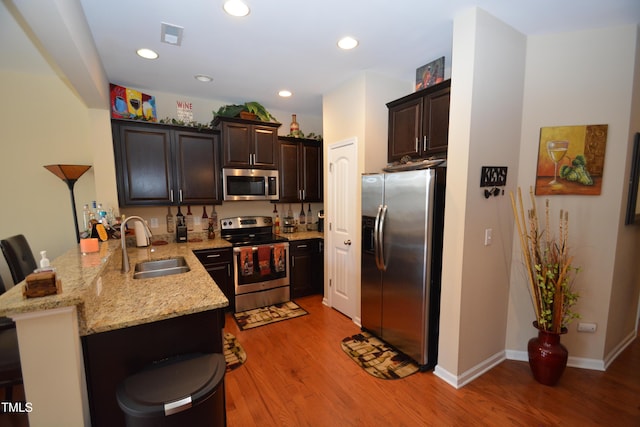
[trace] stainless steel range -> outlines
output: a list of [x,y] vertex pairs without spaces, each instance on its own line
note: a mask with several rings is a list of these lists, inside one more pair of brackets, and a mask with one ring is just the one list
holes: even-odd
[[286,238],[273,234],[272,229],[272,217],[254,216],[237,217],[221,219],[221,237],[230,242],[233,246],[235,305],[236,312],[248,310],[288,301],[290,300],[290,287],[288,258],[289,244]]

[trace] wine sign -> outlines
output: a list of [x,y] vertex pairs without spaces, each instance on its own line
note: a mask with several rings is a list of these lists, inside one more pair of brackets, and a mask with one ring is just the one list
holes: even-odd
[[608,125],[585,125],[577,126],[543,127],[540,132],[535,194],[540,195],[569,194],[580,195],[600,195],[601,191]]
[[155,101],[155,97],[136,90],[112,84],[110,84],[111,114],[112,118],[140,120],[156,122],[157,120]]

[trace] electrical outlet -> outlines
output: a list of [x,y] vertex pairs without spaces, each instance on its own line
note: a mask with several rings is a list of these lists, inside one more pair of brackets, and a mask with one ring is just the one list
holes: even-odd
[[151,218],[150,221],[150,228],[157,228],[159,227],[158,218]]
[[579,322],[577,328],[578,332],[586,332],[593,333],[595,332],[597,328],[597,324],[593,323]]

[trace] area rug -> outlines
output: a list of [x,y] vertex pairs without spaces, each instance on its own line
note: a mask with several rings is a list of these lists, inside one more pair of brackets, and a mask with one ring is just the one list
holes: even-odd
[[240,329],[245,330],[262,326],[276,322],[287,320],[302,316],[309,313],[292,301],[287,302],[260,308],[234,313],[234,318]]
[[241,366],[246,360],[247,356],[245,351],[241,345],[237,341],[236,337],[232,333],[225,332],[223,342],[224,351],[224,355],[226,363],[226,371],[228,372],[233,370]]
[[414,361],[404,354],[399,352],[381,340],[367,332],[363,332],[343,339],[341,343],[342,349],[348,356],[368,373],[378,378],[385,379],[400,379],[419,371],[419,366]]

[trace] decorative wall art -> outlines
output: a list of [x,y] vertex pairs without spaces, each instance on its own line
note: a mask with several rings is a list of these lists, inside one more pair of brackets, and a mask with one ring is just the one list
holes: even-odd
[[625,220],[625,225],[635,224],[640,218],[640,207],[637,203],[640,193],[640,133],[635,133],[633,144],[633,151],[631,163],[631,169],[629,181],[628,198],[627,208]]
[[540,132],[535,195],[545,195],[571,194],[578,195],[600,195],[602,183],[608,125],[583,125],[577,126],[543,127]]
[[444,80],[444,56],[438,59],[418,68],[416,71],[416,84],[415,91],[423,89],[441,82]]
[[112,118],[123,119],[143,120],[145,121],[156,122],[157,120],[155,101],[155,97],[130,88],[123,87],[118,85],[110,84],[111,114]]

